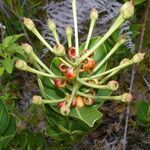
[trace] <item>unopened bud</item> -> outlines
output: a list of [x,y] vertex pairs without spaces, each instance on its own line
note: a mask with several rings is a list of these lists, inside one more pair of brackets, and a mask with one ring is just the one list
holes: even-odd
[[28,55],[31,55],[33,52],[33,48],[27,43],[23,43],[22,46],[25,51]]
[[133,60],[134,63],[138,63],[142,61],[144,59],[145,53],[138,53],[134,55],[132,60]]
[[56,25],[53,20],[49,19],[48,20],[48,26],[51,31],[55,31],[56,29]]
[[124,58],[120,63],[120,65],[122,65],[130,61],[129,60],[128,58]]
[[122,44],[124,44],[126,40],[126,35],[124,34],[122,34],[119,39],[119,42]]
[[132,15],[133,17],[134,11],[134,6],[132,2],[133,1],[128,1],[130,2],[126,2],[121,8],[121,14],[122,14],[124,19],[127,19],[131,17]]
[[91,21],[92,19],[97,20],[98,18],[98,12],[95,8],[93,9],[92,10],[90,16]]
[[113,80],[114,81],[110,81],[108,84],[108,89],[113,90],[111,91],[116,91],[119,87],[119,85],[117,81]]
[[28,67],[26,62],[22,60],[17,60],[15,64],[15,67],[21,70],[26,70],[27,68]]
[[124,93],[122,96],[122,100],[120,101],[125,102],[131,102],[133,98],[133,96],[129,93]]
[[66,31],[66,35],[71,36],[73,32],[71,26],[67,26]]
[[35,28],[35,25],[33,21],[29,18],[24,18],[23,21],[24,25],[30,30],[34,30],[32,29]]
[[64,56],[65,54],[65,47],[61,44],[57,45],[54,47],[54,53],[58,56]]
[[33,104],[39,105],[43,104],[42,99],[42,98],[43,97],[39,96],[35,95],[37,96],[33,96],[32,101]]

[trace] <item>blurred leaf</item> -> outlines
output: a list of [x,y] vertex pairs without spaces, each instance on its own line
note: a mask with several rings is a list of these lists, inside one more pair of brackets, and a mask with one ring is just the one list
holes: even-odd
[[8,126],[9,122],[9,115],[7,110],[3,102],[1,100],[0,102],[0,134],[1,134],[5,131]]
[[2,61],[3,67],[8,73],[12,73],[14,66],[14,60],[10,58],[7,58]]
[[12,140],[15,135],[16,131],[16,122],[13,116],[11,114],[10,116],[10,120],[8,126],[5,131],[2,135],[2,144],[3,148],[6,148],[11,140]]
[[150,129],[150,103],[146,103],[142,101],[137,101],[136,107],[137,109],[136,115],[137,117],[137,123],[142,126],[147,127],[149,127]]
[[2,67],[0,67],[0,76],[2,76],[4,72],[4,68]]
[[10,46],[14,43],[20,38],[25,35],[23,34],[18,34],[20,35],[15,35],[6,37],[3,42],[3,49],[6,50],[4,49]]

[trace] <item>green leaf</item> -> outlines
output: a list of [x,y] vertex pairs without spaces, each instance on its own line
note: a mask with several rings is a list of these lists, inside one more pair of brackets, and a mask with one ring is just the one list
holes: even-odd
[[146,127],[150,127],[150,103],[146,103],[142,101],[137,101],[136,106],[137,110],[136,114],[137,118],[137,123],[142,126]]
[[9,142],[12,140],[15,135],[16,131],[16,122],[13,116],[11,114],[10,116],[10,120],[8,126],[2,135],[2,145],[4,149],[8,146]]
[[81,120],[86,123],[89,127],[93,127],[96,121],[97,121],[103,116],[101,112],[96,109],[92,107],[85,107],[83,108],[78,108],[72,109],[69,115],[70,116]]
[[1,134],[5,131],[9,124],[9,115],[7,110],[5,106],[1,100],[0,103],[0,134]]
[[60,57],[55,57],[52,61],[50,68],[52,71],[53,72],[57,75],[60,76],[58,75],[62,75],[62,74],[58,67],[61,63],[60,59],[58,58]]
[[0,67],[0,76],[2,76],[4,72],[4,68],[2,67]]
[[14,66],[14,60],[10,58],[7,58],[2,61],[3,67],[8,73],[12,73]]
[[4,49],[10,46],[14,43],[20,38],[25,35],[23,34],[18,34],[20,35],[15,35],[6,37],[3,42],[3,49],[6,50]]
[[16,53],[17,54],[23,55],[25,58],[25,53],[21,45],[20,47],[19,45],[14,43],[15,44],[13,44],[9,47],[7,49],[7,53],[11,54],[11,55]]
[[45,78],[41,78],[44,88],[46,95],[47,93],[47,98],[50,99],[55,99],[55,100],[64,98],[65,96],[61,91],[61,90],[57,88],[51,83],[50,78],[43,77]]
[[46,134],[53,138],[54,139],[64,141],[70,142],[74,142],[79,140],[91,130],[93,128],[91,128],[85,124],[82,120],[74,118],[67,116],[67,117],[60,114],[56,112],[48,105],[45,106],[47,117],[49,124],[46,130]]

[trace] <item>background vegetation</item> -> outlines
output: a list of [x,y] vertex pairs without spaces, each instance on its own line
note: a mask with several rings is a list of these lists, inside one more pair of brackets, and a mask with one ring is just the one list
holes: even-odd
[[[46,120],[41,108],[31,105],[31,97],[36,94],[40,94],[36,85],[37,81],[33,75],[15,70],[13,66],[15,61],[18,57],[27,60],[20,44],[25,41],[31,44],[36,50],[36,52],[46,64],[50,64],[49,60],[52,56],[44,50],[43,53],[43,45],[31,34],[27,31],[22,23],[22,18],[25,16],[33,19],[45,37],[49,36],[44,33],[48,31],[44,25],[46,21],[42,19],[48,17],[50,9],[49,10],[48,4],[52,1],[34,0],[0,0],[0,38],[1,42],[0,47],[0,149],[26,149],[49,149],[49,147],[56,149],[62,144],[64,148],[64,143],[58,143],[45,134]],[[150,130],[150,70],[149,66],[150,62],[150,17],[150,2],[145,0],[135,0],[136,10],[134,17],[131,19],[131,23],[126,23],[122,28],[123,32],[129,25],[129,29],[125,32],[129,34],[129,39],[124,47],[114,57],[111,62],[116,64],[124,57],[138,51],[146,52],[145,60],[141,64],[128,69],[112,78],[119,80],[121,87],[121,91],[117,91],[118,94],[122,91],[129,91],[133,93],[135,97],[135,101],[131,105],[111,103],[106,103],[102,108],[104,115],[102,123],[99,127],[79,143],[71,146],[71,149],[114,149],[112,148],[122,149],[122,145],[126,145],[128,149],[148,149],[150,142],[149,136]],[[108,29],[103,26],[109,27],[110,22],[117,16],[117,12],[114,11],[114,15],[108,14],[106,17],[104,14],[104,19],[109,18],[106,22],[104,21],[102,27],[101,25],[102,34]],[[113,5],[120,7],[122,3],[127,0],[118,0],[117,2],[112,0]],[[115,42],[116,37],[120,31],[117,32],[110,39],[111,42]],[[81,26],[81,31],[86,31],[86,29]],[[81,23],[86,21],[82,17],[81,19]],[[98,1],[94,1],[98,6]],[[107,47],[112,46],[107,43]],[[59,3],[63,1],[55,1]],[[133,48],[133,43],[136,46]],[[103,5],[102,8],[107,6]]]

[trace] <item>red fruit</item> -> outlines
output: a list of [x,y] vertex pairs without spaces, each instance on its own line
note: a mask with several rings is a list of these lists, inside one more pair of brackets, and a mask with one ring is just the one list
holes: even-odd
[[69,68],[65,73],[65,74],[68,80],[69,79],[73,79],[77,76],[76,75],[74,71],[73,68]]
[[64,80],[59,79],[55,79],[54,82],[55,86],[59,88],[61,88],[65,87],[66,83],[66,81]]
[[70,49],[69,47],[68,54],[69,57],[74,59],[76,57],[75,48],[76,47],[71,47]]
[[85,62],[84,63],[82,68],[87,72],[89,73],[93,71],[93,70],[96,66],[96,61],[91,58],[87,58]]
[[71,105],[72,107],[76,107],[77,105],[77,98],[74,98],[72,101]]
[[57,103],[57,107],[60,108],[64,105],[66,105],[64,101],[63,102],[59,102]]

